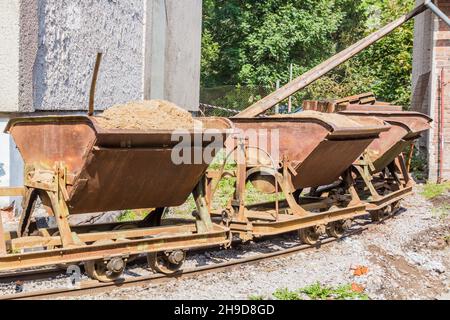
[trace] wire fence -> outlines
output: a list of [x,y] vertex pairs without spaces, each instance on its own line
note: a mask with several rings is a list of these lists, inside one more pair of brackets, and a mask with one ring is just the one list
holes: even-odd
[[[276,90],[276,86],[250,86],[228,85],[209,88],[202,88],[200,97],[201,101],[200,108],[200,113],[205,116],[230,116],[235,115],[261,99]],[[278,107],[279,113],[288,113],[288,99],[279,104]],[[292,111],[297,111],[301,109],[300,99],[292,98]],[[267,113],[275,113],[275,107]]]

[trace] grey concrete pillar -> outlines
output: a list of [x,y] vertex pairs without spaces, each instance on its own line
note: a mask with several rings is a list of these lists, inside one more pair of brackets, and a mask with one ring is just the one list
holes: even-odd
[[144,80],[144,97],[148,99],[163,98],[175,103],[184,108],[191,111],[197,111],[199,104],[200,82],[201,42],[202,18],[202,0],[146,0],[147,10],[146,33],[145,41],[146,45]]

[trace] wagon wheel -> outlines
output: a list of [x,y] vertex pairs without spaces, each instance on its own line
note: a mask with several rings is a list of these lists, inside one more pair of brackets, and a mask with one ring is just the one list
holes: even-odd
[[[137,229],[140,227],[136,224],[130,223],[125,223],[127,224],[122,224],[114,228],[113,231],[120,231]],[[130,263],[136,260],[139,256],[140,255],[132,255],[128,258],[127,263]],[[128,239],[120,239],[125,241]],[[118,241],[120,241],[119,239]]]
[[167,275],[173,275],[180,272],[180,270],[186,258],[186,252],[179,250],[178,251],[168,252],[164,252],[150,253],[147,255],[147,259],[149,267],[155,271]]
[[[123,259],[119,258],[114,258],[107,262],[103,260],[85,261],[85,270],[90,277],[104,283],[113,282],[117,280],[123,273],[126,267],[126,263]],[[101,240],[94,243],[94,245],[107,245],[115,242],[111,240]]]
[[392,214],[395,214],[401,207],[401,201],[398,201],[394,202],[391,206],[392,210]]
[[327,234],[331,237],[333,237],[337,239],[341,238],[345,233],[351,226],[351,220],[342,220],[338,221],[332,222],[328,225],[327,230]]
[[378,210],[370,212],[370,215],[372,222],[377,223],[375,222],[380,222],[382,218],[382,214],[381,210]]
[[310,227],[308,228],[299,230],[299,237],[302,242],[309,245],[316,245],[319,241],[321,234],[317,229],[316,227]]
[[392,215],[393,211],[392,206],[390,205],[388,206],[386,206],[382,211],[382,217],[384,218],[388,218]]

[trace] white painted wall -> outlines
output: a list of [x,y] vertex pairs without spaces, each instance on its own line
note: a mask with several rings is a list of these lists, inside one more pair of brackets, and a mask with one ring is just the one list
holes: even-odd
[[[9,120],[7,117],[0,117],[0,186],[11,187],[23,186],[23,161],[21,156],[17,149],[17,148],[10,135],[3,133],[6,126]],[[21,199],[19,198],[0,197],[0,208],[5,207],[12,203],[15,199],[16,204],[20,206]]]
[[0,3],[0,84],[0,111],[11,112],[18,111],[19,101],[19,46],[20,32],[19,19],[20,11],[19,0],[1,0]]

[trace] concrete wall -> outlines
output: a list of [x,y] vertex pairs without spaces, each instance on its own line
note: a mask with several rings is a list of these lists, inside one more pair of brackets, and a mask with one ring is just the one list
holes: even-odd
[[202,20],[202,0],[148,0],[147,5],[146,46],[145,60],[146,64],[144,74],[145,82],[144,95],[146,99],[153,98],[162,98],[171,101],[184,108],[191,111],[197,111],[199,106],[200,81],[201,42]]
[[20,7],[18,1],[0,1],[0,31],[2,44],[0,46],[0,76],[0,86],[1,108],[5,111],[17,111],[19,104],[19,48],[20,28],[19,23]]
[[[167,59],[166,64],[165,95],[168,100],[172,101],[189,110],[193,111],[197,111],[199,106],[200,82],[201,43],[202,17],[202,0],[196,0],[183,1],[175,0],[167,0],[168,13],[168,22],[166,55]],[[183,69],[183,73],[178,71]]]
[[0,5],[0,35],[2,39],[0,46],[0,93],[3,103],[0,107],[0,112],[59,111],[86,110],[93,67],[97,51],[102,51],[104,55],[96,93],[96,109],[101,110],[118,103],[141,99],[160,98],[172,101],[189,110],[197,110],[199,105],[202,0],[133,0],[124,1],[98,0],[1,0]]
[[[189,110],[199,110],[202,0],[0,0],[0,131],[1,133],[9,118],[23,112],[58,113],[78,113],[87,109],[92,72],[97,51],[104,52],[96,94],[96,109],[100,110],[116,104],[134,100],[159,98],[170,100]],[[22,184],[23,174],[22,161],[10,137],[0,133],[0,186],[17,186]],[[12,200],[2,198],[0,205]]]
[[39,50],[36,62],[35,77],[35,99],[34,103],[36,110],[85,110],[88,105],[91,77],[97,51],[102,51],[104,56],[97,85],[96,102],[96,109],[103,109],[118,103],[141,99],[142,95],[143,44],[144,30],[143,26],[144,14],[144,0],[117,1],[101,0],[90,1],[80,0],[42,0],[39,6]]
[[[432,130],[422,139],[421,144],[429,159],[429,178],[432,182],[437,180],[439,149],[438,126],[439,119],[440,97],[440,74],[442,69],[444,69],[445,82],[448,83],[450,79],[450,28],[429,11],[416,18],[415,29],[413,75],[413,101],[412,108],[417,111],[425,113],[429,115],[433,118],[434,122]],[[444,170],[443,175],[444,179],[450,180],[450,89],[447,84],[444,88],[445,104],[445,122],[443,127],[445,144],[443,158]],[[448,15],[450,15],[450,0],[440,0],[435,3]],[[418,4],[423,1],[417,0]]]

